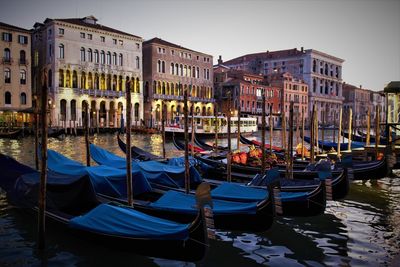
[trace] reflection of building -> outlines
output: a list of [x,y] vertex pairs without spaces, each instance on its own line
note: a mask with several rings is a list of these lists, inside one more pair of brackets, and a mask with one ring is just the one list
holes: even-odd
[[334,119],[338,117],[338,112],[342,105],[343,100],[342,93],[342,64],[344,60],[313,49],[303,50],[298,50],[296,48],[292,49],[277,51],[270,51],[245,55],[225,62],[225,65],[234,69],[244,70],[254,73],[267,75],[276,72],[280,73],[289,72],[296,78],[304,80],[308,85],[309,91],[308,107],[309,112],[315,102],[317,108],[319,121],[321,121],[321,111],[324,110],[327,114],[327,123],[333,123]]
[[[262,93],[265,92],[266,101],[265,102],[266,114],[269,114],[271,105],[273,110],[274,115],[280,112],[281,107],[280,100],[281,99],[280,88],[276,86],[268,86],[262,75],[253,74],[243,71],[230,69],[222,64],[222,60],[220,57],[218,65],[214,66],[214,84],[216,101],[220,104],[222,113],[227,113],[228,109],[228,97],[227,93],[230,92],[232,101],[231,104],[231,110],[237,115],[239,106],[240,105],[241,116],[247,115],[255,117],[258,117],[258,123],[261,123],[262,105]],[[280,120],[275,115],[274,122],[278,122]],[[267,119],[267,125],[269,122]]]
[[30,122],[30,116],[25,112],[32,107],[31,88],[31,73],[30,69],[31,47],[31,36],[28,30],[0,22],[0,50],[2,54],[0,62],[0,126],[22,126],[22,122]]
[[90,126],[119,127],[121,123],[121,115],[125,117],[124,106],[126,106],[125,93],[127,82],[130,81],[132,93],[132,117],[133,124],[139,124],[143,114],[142,65],[142,38],[137,36],[116,30],[97,23],[97,19],[92,16],[82,18],[64,19],[47,19],[42,23],[35,23],[33,35],[34,79],[34,93],[38,93],[38,89],[41,88],[41,71],[45,70],[47,74],[47,85],[49,89],[49,101],[51,109],[51,120],[54,125],[65,125],[69,127],[72,122],[82,126],[83,106],[85,101],[90,105]]
[[183,112],[183,100],[184,90],[190,90],[188,100],[194,104],[194,112],[199,115],[212,115],[214,102],[212,68],[213,60],[211,55],[206,54],[185,48],[158,38],[154,38],[143,43],[143,65],[144,91],[146,99],[144,114],[147,125],[157,124],[161,119],[162,105],[163,101],[166,112],[167,123],[173,123],[175,117]]

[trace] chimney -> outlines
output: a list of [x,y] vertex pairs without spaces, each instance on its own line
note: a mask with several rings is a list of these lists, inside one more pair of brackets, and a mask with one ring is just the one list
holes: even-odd
[[301,47],[301,51],[303,54],[304,50],[304,47]]
[[218,60],[218,65],[221,65],[223,62],[222,57],[220,54]]
[[362,85],[359,85],[359,88],[362,89]]

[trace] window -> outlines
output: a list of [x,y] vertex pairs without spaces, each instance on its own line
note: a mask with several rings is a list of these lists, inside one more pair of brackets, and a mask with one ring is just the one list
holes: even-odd
[[5,94],[5,104],[10,105],[11,105],[11,93],[7,91]]
[[104,36],[100,36],[100,40],[101,42],[105,42],[105,37]]
[[21,70],[20,73],[20,84],[26,84],[26,72],[25,70]]
[[119,45],[123,46],[121,45],[123,45],[123,40],[119,40]]
[[95,50],[94,53],[94,57],[95,63],[99,63],[99,54],[98,50]]
[[12,42],[12,34],[10,33],[3,32],[2,36],[2,40],[8,42]]
[[80,34],[80,38],[85,38],[85,33],[81,32]]
[[123,55],[121,54],[119,54],[119,65],[122,66],[123,66]]
[[11,62],[11,53],[9,48],[5,48],[4,51],[4,56],[3,61],[9,63]]
[[18,43],[21,44],[28,44],[28,38],[27,36],[19,35],[18,36]]
[[64,35],[64,29],[63,28],[59,28],[59,33],[60,35]]
[[117,54],[114,52],[112,56],[112,63],[113,65],[117,65]]
[[137,55],[136,60],[136,68],[139,69],[140,67],[140,59]]
[[107,58],[106,56],[107,62],[108,63],[106,64],[111,65],[111,54],[109,50],[107,53]]
[[174,55],[174,50],[171,50],[171,55]]
[[174,75],[175,71],[174,73],[174,63],[171,63],[170,70],[170,74],[173,75]]
[[20,50],[20,56],[19,63],[22,64],[26,64],[26,54],[24,50]]
[[87,58],[89,62],[93,62],[93,56],[92,49],[89,48],[87,52]]
[[117,39],[112,39],[114,45],[118,44],[117,43]]
[[81,61],[85,61],[86,60],[86,56],[85,49],[84,47],[81,47],[80,52],[80,59]]
[[93,37],[92,34],[87,34],[87,39],[92,40]]
[[50,59],[52,56],[53,52],[52,48],[52,44],[49,44],[49,49],[48,50]]
[[157,62],[157,72],[159,72],[160,74],[161,70],[161,62],[159,59]]
[[102,50],[100,54],[100,62],[101,64],[105,64],[105,52]]
[[65,45],[61,44],[59,46],[59,57],[60,59],[64,59],[64,46]]
[[25,93],[21,93],[20,98],[21,105],[26,105],[26,94]]
[[140,44],[138,43],[136,43],[136,49],[140,49]]
[[9,68],[5,68],[4,73],[4,79],[5,83],[11,83],[11,70]]
[[162,73],[165,73],[165,61],[162,61]]

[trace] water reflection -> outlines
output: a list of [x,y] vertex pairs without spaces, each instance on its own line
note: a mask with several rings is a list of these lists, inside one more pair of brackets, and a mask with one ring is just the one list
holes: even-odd
[[[325,214],[307,218],[278,218],[270,230],[264,233],[231,232],[217,231],[218,240],[211,241],[211,248],[206,256],[201,262],[191,263],[152,258],[102,247],[92,242],[81,240],[62,231],[57,227],[49,226],[47,236],[47,266],[70,266],[130,266],[134,265],[143,266],[255,266],[263,265],[276,266],[348,266],[372,266],[385,265],[400,249],[400,178],[386,178],[377,181],[355,182],[351,184],[349,195],[343,201],[329,202]],[[25,215],[8,204],[4,192],[0,192],[0,266],[29,266],[41,264],[40,257],[35,250],[36,240],[36,217]],[[19,140],[0,139],[0,152],[9,155],[26,164],[34,167],[33,137],[27,137]],[[85,162],[84,137],[67,137],[63,140],[49,138],[49,147],[81,162]],[[132,143],[157,155],[162,154],[162,142],[161,135],[133,135]],[[123,156],[116,142],[116,135],[110,134],[90,137],[91,142],[117,154]],[[179,156],[183,153],[176,150],[169,140],[166,145],[167,157]],[[276,145],[280,145],[280,135],[275,133]],[[232,145],[236,146],[236,139],[232,137]],[[223,145],[227,143],[226,139],[218,141]],[[254,135],[259,139],[260,132]]]

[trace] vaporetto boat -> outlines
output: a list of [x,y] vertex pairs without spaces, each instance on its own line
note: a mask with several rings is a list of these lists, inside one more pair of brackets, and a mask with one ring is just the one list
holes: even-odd
[[[226,136],[228,131],[228,125],[226,116],[202,116],[196,115],[193,116],[194,122],[194,127],[195,133],[199,135],[213,137],[217,129],[218,134],[222,136]],[[243,134],[250,134],[257,131],[257,118],[253,117],[240,117],[240,132]],[[184,118],[184,116],[176,117],[174,124],[166,125],[165,130],[166,134],[173,133],[179,134],[184,132]],[[238,131],[238,117],[231,117],[231,132],[234,136]],[[188,122],[189,132],[193,131],[192,130],[192,116],[189,115]]]

